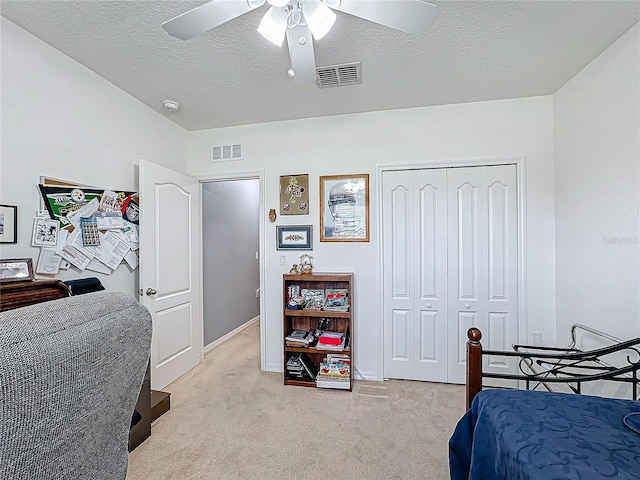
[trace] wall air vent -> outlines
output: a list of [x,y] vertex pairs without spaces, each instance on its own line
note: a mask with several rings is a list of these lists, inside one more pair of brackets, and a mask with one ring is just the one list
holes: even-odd
[[231,144],[227,145],[221,145],[213,146],[211,152],[211,162],[216,162],[238,160],[242,160],[242,149],[241,144]]
[[319,88],[324,88],[360,84],[362,83],[361,66],[360,62],[345,64],[331,66],[319,67],[317,69],[317,83]]

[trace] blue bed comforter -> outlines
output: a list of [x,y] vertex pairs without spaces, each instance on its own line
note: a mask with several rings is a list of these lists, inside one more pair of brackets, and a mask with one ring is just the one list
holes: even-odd
[[640,402],[583,395],[515,390],[484,390],[477,395],[470,408],[458,423],[449,443],[450,474],[452,480],[569,480],[614,479],[640,480],[640,435],[623,425],[623,417],[632,412],[640,412]]

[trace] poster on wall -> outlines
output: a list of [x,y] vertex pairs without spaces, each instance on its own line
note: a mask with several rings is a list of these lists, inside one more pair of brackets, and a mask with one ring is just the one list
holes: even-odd
[[309,208],[308,200],[309,196],[308,189],[308,174],[299,174],[297,175],[285,175],[280,177],[280,215],[304,215],[308,214]]
[[369,174],[358,174],[356,175],[337,175],[320,177],[320,242],[369,242]]

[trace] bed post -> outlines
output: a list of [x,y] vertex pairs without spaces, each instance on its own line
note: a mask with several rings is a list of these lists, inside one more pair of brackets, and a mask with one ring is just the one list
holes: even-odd
[[466,354],[467,358],[466,367],[466,408],[469,409],[476,394],[482,390],[482,346],[480,342],[482,335],[478,328],[473,327],[468,330],[467,335],[468,339],[466,347]]

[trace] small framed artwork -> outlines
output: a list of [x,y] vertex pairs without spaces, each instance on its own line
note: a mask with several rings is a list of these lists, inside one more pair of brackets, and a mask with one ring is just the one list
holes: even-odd
[[0,243],[17,243],[17,206],[5,205],[0,205]]
[[369,174],[364,174],[348,175],[320,176],[320,242],[369,242]]
[[4,259],[0,260],[0,282],[23,281],[35,280],[33,269],[32,258],[27,258],[25,259]]
[[277,250],[312,250],[312,225],[303,225],[299,226],[276,226],[277,242]]
[[309,200],[308,187],[308,174],[298,174],[296,175],[286,175],[280,177],[280,215],[303,215],[308,214],[309,209],[308,198]]

